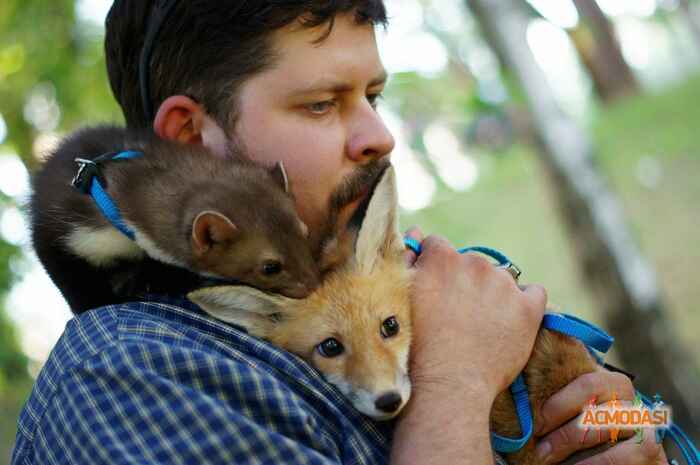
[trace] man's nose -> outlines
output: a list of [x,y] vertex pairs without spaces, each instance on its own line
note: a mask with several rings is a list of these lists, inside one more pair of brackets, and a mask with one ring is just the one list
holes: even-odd
[[364,163],[381,158],[389,154],[393,149],[395,144],[395,140],[374,108],[367,104],[358,109],[351,123],[349,134],[347,152],[349,158],[356,162]]

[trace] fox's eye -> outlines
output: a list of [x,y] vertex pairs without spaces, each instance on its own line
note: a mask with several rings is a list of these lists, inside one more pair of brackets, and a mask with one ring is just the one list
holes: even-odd
[[281,262],[277,261],[268,261],[263,264],[262,269],[262,273],[267,276],[275,275],[281,272],[282,266]]
[[394,336],[398,333],[400,328],[398,320],[393,316],[392,316],[383,321],[381,328],[381,333],[384,338],[388,338]]
[[337,339],[333,338],[328,338],[322,342],[316,347],[320,355],[327,358],[332,358],[338,356],[344,352],[344,346]]

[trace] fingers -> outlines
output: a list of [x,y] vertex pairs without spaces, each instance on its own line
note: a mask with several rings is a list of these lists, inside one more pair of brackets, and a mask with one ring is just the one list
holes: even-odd
[[547,299],[547,293],[544,287],[540,285],[536,284],[529,284],[531,285],[519,286],[528,302],[529,302],[532,308],[536,309],[540,309],[543,315],[546,305]]
[[[423,234],[421,230],[417,226],[413,226],[405,233],[405,237],[411,238],[420,242],[423,240]],[[413,266],[417,258],[416,253],[412,250],[407,248],[404,253],[404,257],[406,262],[409,267]]]
[[665,453],[661,444],[656,442],[655,433],[653,428],[645,428],[643,431],[643,439],[641,442],[635,437],[619,443],[605,452],[591,457],[579,463],[579,465],[660,465],[668,463]]
[[[586,429],[581,427],[581,416],[571,420],[564,425],[553,431],[538,442],[537,448],[537,452],[539,456],[544,458],[545,463],[557,463],[562,461],[576,452],[602,444],[610,440],[612,434],[619,440],[631,437],[635,432],[630,429],[624,429],[613,433],[612,429],[604,428],[597,429],[593,428]],[[619,404],[630,406],[630,402],[622,403]]]
[[454,269],[461,256],[451,244],[448,240],[440,236],[434,235],[429,235],[421,241],[421,255],[414,260],[414,266],[419,268],[428,269],[441,275],[446,269]]
[[[509,288],[520,289],[527,304],[526,308],[533,310],[531,313],[540,321],[545,309],[547,298],[546,290],[541,285],[519,285],[509,270],[503,267],[495,266],[492,260],[481,254],[474,252],[460,254],[445,238],[435,235],[430,235],[422,240],[421,247],[422,251],[420,257],[416,257],[412,251],[406,251],[412,265],[424,268],[432,268],[437,272],[447,272],[447,270],[453,270],[458,266],[471,270],[470,278],[485,278],[492,279],[497,276],[497,281],[501,283],[503,289]],[[421,232],[418,228],[411,228],[406,235],[413,238],[422,237]]]
[[603,370],[581,376],[570,383],[546,401],[536,419],[535,428],[536,436],[541,436],[550,432],[572,418],[581,413],[582,409],[593,400],[598,404],[611,400],[614,396],[620,400],[632,400],[635,394],[633,386],[628,377],[622,374]]

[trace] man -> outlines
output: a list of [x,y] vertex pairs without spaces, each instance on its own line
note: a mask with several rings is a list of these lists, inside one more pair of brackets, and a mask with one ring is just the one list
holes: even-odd
[[[146,303],[111,306],[90,311],[71,321],[43,371],[22,416],[12,463],[91,463],[430,464],[493,463],[488,424],[490,406],[497,393],[506,388],[526,363],[547,300],[541,286],[518,287],[509,274],[476,255],[459,256],[445,240],[432,236],[424,239],[422,256],[407,258],[416,269],[414,339],[411,356],[412,398],[396,425],[375,423],[361,416],[305,363],[231,327],[213,321],[188,302],[157,297]],[[267,1],[177,0],[157,28],[148,63],[150,76],[145,87],[139,83],[139,60],[146,32],[159,18],[151,14],[151,0],[116,0],[107,21],[106,53],[111,85],[131,127],[152,127],[163,138],[202,144],[224,157],[233,150],[265,165],[284,160],[301,216],[309,227],[311,244],[318,244],[330,231],[347,223],[366,194],[376,171],[395,144],[374,108],[387,80],[375,44],[374,26],[387,22],[382,0]],[[613,398],[632,399],[633,387],[624,375],[602,371],[577,379],[549,400],[536,427],[540,451],[553,463],[600,440],[589,434],[584,445],[575,420],[583,405],[595,395],[600,403]],[[651,439],[639,445],[626,441],[593,458],[588,463],[642,464],[665,463],[663,451]],[[411,230],[410,235],[421,240],[420,230]]]

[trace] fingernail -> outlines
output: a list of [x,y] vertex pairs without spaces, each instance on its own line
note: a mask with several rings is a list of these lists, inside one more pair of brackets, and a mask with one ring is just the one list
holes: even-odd
[[540,441],[536,448],[537,455],[546,462],[546,460],[547,456],[551,453],[552,447],[549,441]]

